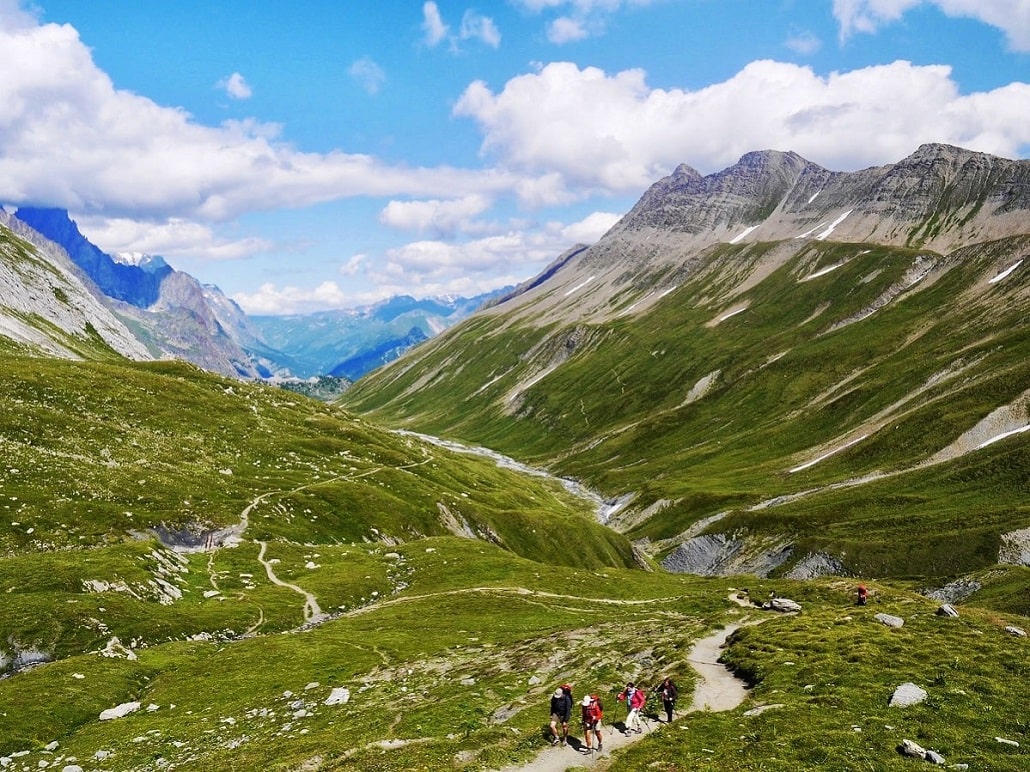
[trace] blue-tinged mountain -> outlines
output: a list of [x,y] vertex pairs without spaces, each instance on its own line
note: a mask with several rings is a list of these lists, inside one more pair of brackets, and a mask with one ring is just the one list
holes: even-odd
[[481,306],[511,289],[504,288],[472,297],[443,297],[418,299],[408,296],[397,296],[376,304],[352,309],[329,311],[303,315],[249,317],[253,327],[268,348],[265,366],[303,378],[328,374],[356,380],[374,369],[395,359],[411,347],[434,336],[467,317]]
[[123,259],[107,254],[86,239],[64,209],[20,207],[14,215],[18,220],[61,248],[107,297],[114,312],[142,342],[154,358],[179,358],[193,363],[207,370],[234,377],[261,378],[271,375],[250,352],[249,348],[260,348],[259,337],[251,328],[244,312],[216,287],[202,284],[189,274],[174,270],[159,256],[142,256]]
[[105,295],[140,308],[147,308],[159,301],[161,284],[174,271],[161,257],[145,258],[135,265],[117,261],[86,239],[65,210],[55,208],[19,207],[16,213],[17,218],[64,249],[75,264],[82,268]]

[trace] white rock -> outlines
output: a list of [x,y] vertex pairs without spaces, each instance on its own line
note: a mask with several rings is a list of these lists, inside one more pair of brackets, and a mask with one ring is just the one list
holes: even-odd
[[71,764],[63,767],[62,772],[84,772],[82,767],[76,764]]
[[304,687],[305,691],[306,691],[314,689],[319,688],[320,684],[317,682],[310,682]]
[[1004,738],[997,735],[994,739],[999,743],[1009,745],[1015,747],[1019,747],[1019,742],[1009,739]]
[[910,682],[906,682],[896,688],[889,702],[889,707],[906,707],[924,702],[928,696],[927,692],[915,684]]
[[46,745],[44,749],[47,751],[52,752],[58,749],[59,745],[58,741],[52,741]]
[[875,615],[875,619],[887,626],[895,628],[901,628],[904,624],[904,618],[899,617],[884,613],[879,613]]
[[908,739],[904,739],[899,749],[903,755],[922,759],[925,758],[926,750],[916,743]]
[[349,700],[351,695],[350,690],[346,687],[338,687],[333,689],[329,696],[324,703],[326,705],[333,705],[346,704]]
[[1018,627],[1012,626],[1006,626],[1005,631],[1012,635],[1019,637],[1027,637],[1026,631]]
[[100,721],[122,718],[140,709],[141,703],[137,701],[132,702],[123,703],[113,708],[108,709],[102,712],[99,717]]
[[539,685],[541,683],[541,679],[535,675],[528,678],[528,685],[531,686]]
[[784,613],[793,613],[800,612],[802,608],[801,605],[790,599],[777,597],[768,602],[768,606],[773,610]]
[[149,703],[146,709],[149,712],[154,712],[160,709],[160,706],[154,703]]
[[106,760],[111,755],[109,751],[103,750],[99,750],[94,753],[94,759],[101,761]]

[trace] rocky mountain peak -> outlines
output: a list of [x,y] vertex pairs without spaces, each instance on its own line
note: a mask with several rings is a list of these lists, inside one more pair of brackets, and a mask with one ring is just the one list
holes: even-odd
[[147,267],[119,262],[90,242],[79,230],[75,222],[63,208],[19,207],[15,215],[18,219],[63,248],[71,259],[94,281],[104,294],[139,308],[147,308],[158,299],[162,280],[173,271],[166,263],[156,264]]

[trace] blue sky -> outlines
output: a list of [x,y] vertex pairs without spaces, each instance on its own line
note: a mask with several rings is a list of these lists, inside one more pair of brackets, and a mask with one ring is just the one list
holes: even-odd
[[684,161],[705,174],[726,168],[751,149],[792,150],[832,170],[850,170],[899,161],[925,142],[946,142],[1011,158],[1030,156],[1030,0],[512,0],[489,2],[374,0],[0,0],[0,200],[8,209],[29,204],[67,207],[88,237],[107,251],[156,253],[206,283],[217,284],[250,313],[300,313],[362,304],[395,294],[472,294],[530,278],[570,245],[596,240],[656,180]]

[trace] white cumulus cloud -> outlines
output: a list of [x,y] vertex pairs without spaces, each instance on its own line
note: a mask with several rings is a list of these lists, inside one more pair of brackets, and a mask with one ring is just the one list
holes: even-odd
[[368,94],[377,94],[386,81],[385,71],[371,58],[366,56],[354,61],[348,69],[348,73]]
[[403,230],[430,231],[441,236],[452,235],[459,230],[468,230],[471,219],[487,210],[492,202],[482,195],[471,195],[460,199],[442,200],[437,199],[408,201],[390,201],[380,214],[379,221],[384,225]]
[[449,27],[444,23],[437,5],[435,2],[430,1],[423,4],[423,30],[425,34],[425,41],[428,46],[433,47],[445,40],[449,32]]
[[216,87],[226,92],[232,99],[239,100],[245,100],[250,98],[253,93],[252,89],[240,73],[236,72],[216,83]]
[[839,24],[842,39],[846,39],[855,33],[872,33],[884,25],[898,21],[907,12],[920,5],[932,5],[948,16],[971,18],[997,28],[1004,33],[1011,48],[1020,51],[1030,51],[1030,0],[834,0],[833,13]]
[[461,24],[460,35],[461,39],[473,39],[478,40],[493,48],[498,48],[501,40],[501,35],[495,23],[491,18],[483,16],[470,9],[465,11]]
[[751,63],[728,80],[695,91],[649,88],[643,70],[628,70],[612,74],[566,62],[549,64],[536,72],[512,78],[496,94],[482,82],[471,83],[456,104],[454,114],[475,119],[483,134],[482,151],[510,168],[538,173],[537,184],[547,178],[556,196],[564,188],[627,192],[642,189],[684,160],[705,172],[729,166],[747,151],[767,148],[794,151],[829,168],[844,170],[897,161],[925,142],[943,142],[1014,158],[1030,139],[1030,84],[1016,82],[990,91],[962,95],[947,66],[919,66],[903,61],[821,76],[808,67],[766,60]]

